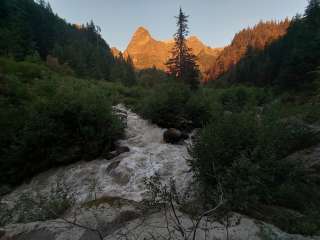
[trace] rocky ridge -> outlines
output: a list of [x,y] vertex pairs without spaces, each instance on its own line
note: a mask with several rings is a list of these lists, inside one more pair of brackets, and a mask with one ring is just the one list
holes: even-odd
[[[170,56],[170,52],[174,44],[174,40],[161,41],[154,39],[150,33],[147,29],[143,27],[139,27],[135,32],[131,40],[123,54],[126,57],[131,56],[134,65],[138,69],[150,68],[154,66],[162,70],[166,69],[165,63]],[[187,39],[187,43],[188,47],[192,49],[193,53],[197,56],[199,66],[201,71],[204,72],[218,56],[222,49],[220,48],[212,48],[206,45],[199,39],[195,36],[192,36]],[[115,56],[119,56],[119,50],[112,48]]]

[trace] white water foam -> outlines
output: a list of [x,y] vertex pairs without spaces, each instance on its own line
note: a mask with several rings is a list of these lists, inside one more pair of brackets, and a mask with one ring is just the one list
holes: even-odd
[[158,172],[163,182],[168,183],[170,178],[174,178],[179,189],[185,189],[192,178],[192,174],[188,172],[189,168],[186,161],[189,157],[187,149],[188,142],[182,145],[171,145],[163,142],[163,134],[165,130],[158,127],[141,118],[136,114],[119,104],[116,108],[121,111],[126,113],[127,117],[126,139],[119,142],[123,146],[129,146],[130,152],[124,153],[112,160],[97,160],[90,162],[79,162],[72,165],[51,170],[34,177],[30,184],[24,184],[4,198],[10,200],[16,199],[18,195],[24,192],[42,192],[49,191],[52,185],[59,181],[63,182],[70,192],[72,192],[78,202],[84,202],[92,199],[93,193],[99,198],[104,196],[113,197],[117,197],[137,201],[143,200],[146,191],[143,179],[153,176]]

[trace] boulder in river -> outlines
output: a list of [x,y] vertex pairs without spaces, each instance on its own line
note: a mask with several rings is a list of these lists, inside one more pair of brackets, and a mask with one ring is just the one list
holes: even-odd
[[125,126],[127,126],[128,116],[126,109],[121,105],[118,105],[113,107],[113,112],[120,120],[123,124]]
[[106,157],[109,161],[110,160],[120,155],[121,154],[128,152],[130,152],[130,151],[129,147],[125,146],[119,146],[113,151],[108,153]]
[[188,138],[189,137],[187,133],[181,132],[180,130],[172,128],[171,128],[164,132],[163,137],[164,141],[167,143],[175,144],[179,142]]

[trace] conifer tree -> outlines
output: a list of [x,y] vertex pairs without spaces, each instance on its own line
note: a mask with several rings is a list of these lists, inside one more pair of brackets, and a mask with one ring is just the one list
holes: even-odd
[[134,67],[133,62],[130,56],[128,56],[128,58],[125,63],[125,75],[122,81],[123,81],[123,84],[127,86],[132,86],[136,84],[136,78],[135,71]]
[[320,24],[320,0],[309,0],[309,3],[306,9],[305,14],[306,17],[309,22],[313,24],[318,25]]
[[175,44],[171,52],[172,56],[166,63],[168,69],[168,73],[176,79],[186,83],[193,89],[197,88],[199,84],[199,68],[196,62],[196,56],[192,53],[192,49],[188,48],[186,41],[186,37],[188,36],[188,15],[187,17],[180,7],[179,14],[177,17],[177,25],[178,29],[174,36]]

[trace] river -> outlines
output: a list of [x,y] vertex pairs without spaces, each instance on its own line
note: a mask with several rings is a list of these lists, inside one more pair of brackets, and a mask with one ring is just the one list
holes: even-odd
[[174,178],[179,188],[183,191],[189,184],[192,178],[189,168],[186,161],[189,157],[187,148],[190,143],[188,140],[184,144],[176,145],[167,144],[163,142],[163,134],[165,130],[154,125],[143,119],[133,112],[121,105],[119,105],[115,108],[126,114],[127,120],[126,137],[118,143],[121,145],[129,147],[130,151],[110,160],[103,159],[99,159],[89,162],[79,162],[71,165],[53,169],[34,177],[30,183],[22,185],[6,197],[6,199],[17,199],[17,195],[24,193],[32,193],[37,192],[44,193],[52,188],[58,182],[63,184],[78,202],[90,201],[93,197],[98,198],[106,196],[111,197],[118,197],[129,200],[140,201],[144,199],[146,191],[144,181],[144,179],[158,174],[164,184],[168,183],[170,178]]

